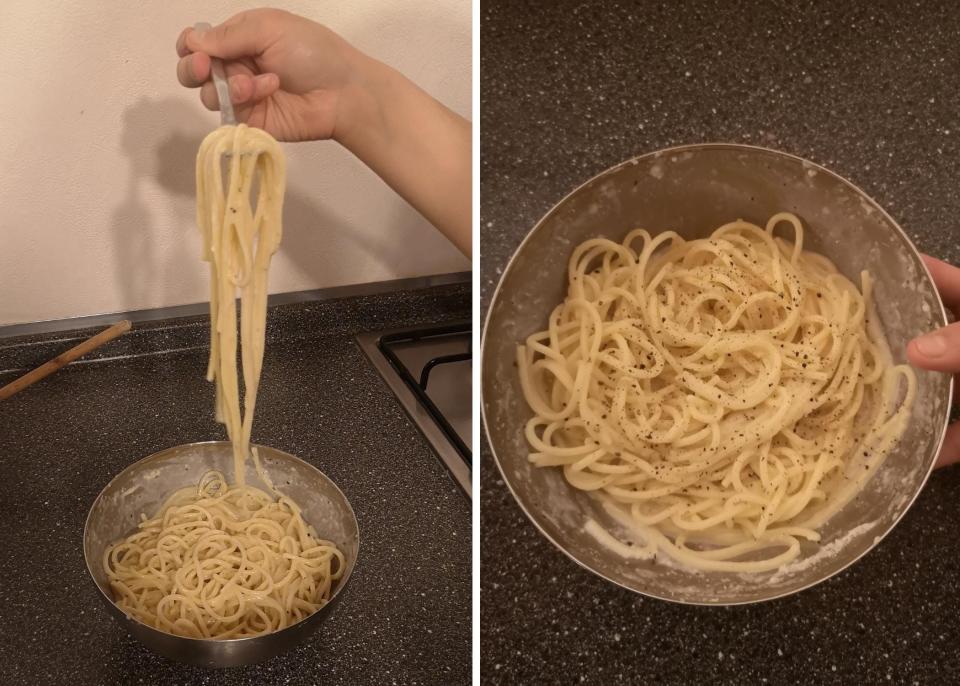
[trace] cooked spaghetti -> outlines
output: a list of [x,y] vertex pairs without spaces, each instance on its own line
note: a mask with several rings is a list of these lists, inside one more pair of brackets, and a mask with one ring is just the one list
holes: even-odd
[[[285,159],[279,145],[266,131],[241,125],[223,126],[208,135],[202,143],[197,158],[197,221],[203,240],[203,259],[211,264],[211,294],[210,299],[211,341],[207,380],[216,383],[216,420],[225,424],[233,446],[235,478],[240,487],[245,483],[243,466],[249,450],[255,404],[264,353],[268,271],[272,256],[279,246],[282,230],[281,216],[285,184]],[[236,293],[240,292],[240,359],[245,393],[241,412],[237,366],[237,320]],[[230,175],[223,179],[221,161],[226,157]],[[251,199],[255,180],[258,186],[255,203]]]
[[[580,244],[569,261],[567,298],[550,314],[548,328],[529,337],[516,356],[524,395],[534,414],[525,427],[533,465],[560,467],[571,486],[597,494],[607,510],[642,538],[632,557],[667,555],[686,566],[704,570],[757,572],[776,569],[799,556],[801,540],[819,541],[818,528],[861,490],[905,430],[916,391],[916,377],[907,365],[894,365],[872,304],[872,278],[862,271],[860,290],[823,256],[803,250],[803,227],[796,216],[785,212],[772,217],[764,228],[739,220],[720,227],[708,238],[688,242],[673,232],[631,231],[620,244],[600,237]],[[781,223],[793,228],[792,242],[773,235]]]
[[[220,472],[210,472],[198,485],[182,489],[171,495],[152,519],[142,515],[138,531],[106,550],[102,561],[118,606],[131,616],[157,629],[192,638],[228,639],[266,634],[297,622],[324,605],[345,568],[344,556],[332,542],[320,539],[302,517],[298,505],[275,490],[250,443],[255,404],[264,351],[268,268],[281,236],[281,215],[285,181],[285,161],[278,143],[265,131],[243,125],[218,128],[202,142],[197,159],[197,219],[203,239],[203,258],[211,264],[211,344],[207,379],[216,383],[215,418],[225,425],[232,444],[235,486],[230,487]],[[245,484],[245,460],[250,453],[255,471],[273,495]],[[239,386],[236,292],[240,291],[239,354],[245,392],[241,409]],[[224,179],[220,161],[225,158],[230,174]]]
[[343,555],[332,542],[322,540],[304,521],[296,504],[287,497],[275,498],[254,487],[228,487],[221,473],[212,471],[196,486],[181,489],[170,496],[153,519],[143,517],[137,532],[106,550],[103,561],[119,606],[131,616],[157,629],[187,637],[223,639],[259,635],[282,629],[312,614],[328,600],[333,584],[346,568]]

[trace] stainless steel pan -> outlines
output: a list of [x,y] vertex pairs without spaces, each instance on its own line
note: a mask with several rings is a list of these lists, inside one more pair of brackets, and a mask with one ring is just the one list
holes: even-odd
[[[180,445],[146,457],[123,470],[106,486],[94,502],[88,514],[83,536],[84,554],[88,570],[110,612],[122,626],[143,643],[160,654],[180,661],[212,667],[226,667],[263,661],[295,646],[317,630],[342,596],[356,565],[359,549],[359,529],[356,517],[345,496],[330,479],[314,467],[290,454],[268,447],[258,446],[258,451],[265,469],[276,487],[300,506],[305,520],[323,537],[336,543],[346,557],[346,570],[334,588],[329,602],[314,614],[295,624],[273,633],[256,637],[221,640],[195,639],[169,634],[146,625],[124,613],[114,602],[102,564],[102,556],[106,547],[135,531],[141,512],[151,517],[171,492],[196,483],[207,470],[216,469],[229,476],[233,473],[232,449],[228,442],[207,442]],[[246,478],[251,485],[263,488],[248,459]]]
[[806,227],[806,246],[831,258],[844,274],[858,283],[860,270],[867,267],[876,279],[877,308],[897,362],[904,362],[906,342],[916,335],[946,324],[944,308],[918,252],[898,224],[859,188],[817,164],[780,152],[743,145],[707,144],[668,149],[629,160],[594,177],[565,197],[531,230],[510,261],[492,298],[484,327],[482,350],[482,410],[488,439],[505,482],[528,517],[548,539],[580,565],[621,586],[653,597],[694,604],[737,604],[773,599],[805,589],[834,575],[868,552],[893,528],[920,492],[933,466],[948,420],[952,378],[942,374],[919,372],[919,394],[907,434],[863,493],[822,528],[822,545],[804,544],[803,556],[827,550],[789,574],[699,573],[672,565],[624,558],[599,544],[582,529],[587,518],[595,518],[616,534],[618,527],[591,497],[568,486],[559,470],[535,468],[528,463],[523,427],[530,414],[522,396],[514,364],[516,344],[546,325],[548,314],[564,295],[566,263],[575,245],[591,237],[604,236],[618,241],[636,226],[655,232],[672,228],[686,238],[701,237],[731,219],[742,218],[762,225],[774,213],[787,210],[798,214]]

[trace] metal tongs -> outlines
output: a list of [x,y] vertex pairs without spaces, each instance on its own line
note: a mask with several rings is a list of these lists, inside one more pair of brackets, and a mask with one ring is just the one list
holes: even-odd
[[[221,125],[236,125],[237,123],[229,91],[229,87],[225,73],[222,60],[211,56],[211,76],[218,96],[221,118]],[[212,26],[206,22],[199,22],[194,25],[194,30],[202,33],[211,30]]]
[[[237,126],[237,121],[229,90],[223,62],[220,58],[210,56],[211,68],[211,77],[218,96],[221,119],[221,126]],[[233,165],[234,152],[239,152],[239,158],[247,158],[251,155],[257,156],[263,151],[256,146],[250,147],[249,139],[245,139],[247,146],[239,150],[235,147],[230,151],[225,151],[220,160],[222,184],[225,190],[231,187],[234,170],[240,168]],[[212,30],[212,26],[206,22],[197,22],[194,26],[194,30],[201,33]]]

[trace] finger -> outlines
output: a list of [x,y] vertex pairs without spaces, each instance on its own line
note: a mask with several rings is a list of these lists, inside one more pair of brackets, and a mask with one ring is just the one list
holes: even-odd
[[268,43],[269,13],[261,12],[241,12],[220,25],[203,32],[193,31],[187,32],[184,40],[186,48],[194,52],[204,52],[210,55],[224,59],[236,59],[242,57],[259,55]]
[[193,53],[181,59],[177,65],[177,74],[179,82],[184,86],[190,88],[198,87],[210,78],[210,57],[203,53]]
[[937,371],[960,372],[960,323],[955,323],[911,340],[907,347],[907,355],[911,364],[919,368]]
[[937,468],[943,467],[960,461],[960,422],[956,422],[949,426],[945,435],[943,444],[935,466]]
[[250,96],[244,100],[239,100],[236,102],[256,102],[272,96],[279,88],[279,79],[278,75],[271,73],[266,73],[258,75],[252,79],[252,87]]
[[179,57],[184,57],[192,52],[187,48],[186,44],[187,34],[193,30],[190,26],[182,30],[177,39],[176,44],[176,50]]
[[955,311],[960,310],[960,269],[938,259],[924,254],[923,259],[944,302],[948,308]]
[[235,105],[243,104],[252,98],[255,89],[254,84],[254,78],[247,75],[234,75],[227,78],[231,102]]
[[200,91],[200,98],[202,103],[208,110],[215,111],[219,111],[219,102],[214,84],[210,80],[201,86]]
[[[279,88],[279,78],[274,74],[265,74],[254,77],[244,74],[239,74],[229,77],[227,81],[229,90],[231,103],[237,105],[258,101],[273,94]],[[208,109],[216,111],[220,109],[219,97],[213,83],[209,81],[201,86],[201,100]]]

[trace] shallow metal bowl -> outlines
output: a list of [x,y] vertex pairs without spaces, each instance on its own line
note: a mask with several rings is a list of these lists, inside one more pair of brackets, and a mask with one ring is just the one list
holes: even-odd
[[[276,487],[300,506],[305,520],[315,528],[320,536],[334,542],[346,557],[346,570],[334,588],[329,602],[321,609],[296,624],[264,636],[223,640],[195,639],[173,635],[148,626],[128,616],[115,603],[101,562],[106,547],[135,531],[142,512],[151,517],[174,490],[197,483],[204,473],[212,469],[221,470],[232,482],[233,460],[231,444],[225,442],[205,442],[176,446],[144,458],[123,470],[99,494],[88,513],[83,538],[85,562],[111,614],[136,638],[156,652],[179,661],[213,667],[227,667],[263,661],[297,645],[318,629],[342,595],[356,564],[359,546],[359,525],[349,502],[336,485],[319,470],[294,456],[269,447],[256,446],[264,467]],[[248,485],[264,488],[248,459],[246,475]]]
[[705,144],[668,149],[629,160],[594,177],[565,197],[533,228],[512,257],[492,298],[484,327],[482,349],[482,408],[486,433],[499,469],[521,508],[546,537],[571,558],[593,572],[628,589],[667,600],[698,604],[740,604],[776,598],[805,589],[834,575],[868,552],[887,534],[912,504],[932,469],[948,420],[952,381],[948,375],[920,372],[918,395],[908,431],[864,492],[821,528],[822,544],[804,543],[801,553],[805,561],[790,572],[756,574],[701,572],[623,557],[600,544],[583,529],[589,517],[606,526],[614,535],[625,534],[592,497],[569,486],[559,469],[531,467],[523,428],[531,413],[523,398],[514,362],[517,343],[546,326],[549,313],[564,297],[567,262],[574,247],[588,238],[602,236],[619,242],[630,229],[642,227],[654,233],[671,229],[689,239],[703,237],[725,222],[740,218],[762,225],[775,213],[788,210],[800,216],[805,228],[805,247],[826,255],[856,284],[864,267],[876,278],[876,305],[896,361],[905,362],[905,346],[913,336],[945,325],[946,317],[941,300],[915,247],[895,221],[861,190],[825,168],[795,156],[756,147],[726,144]]

